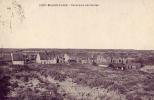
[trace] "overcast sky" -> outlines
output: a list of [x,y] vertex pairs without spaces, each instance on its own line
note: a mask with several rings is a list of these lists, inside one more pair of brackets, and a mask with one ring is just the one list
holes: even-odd
[[[2,47],[9,48],[78,48],[115,49],[154,49],[154,0],[0,0],[0,43]],[[47,4],[47,3],[51,4],[62,3],[68,3],[66,4],[74,3],[85,4],[94,3],[100,5],[97,7],[40,7],[39,4]],[[21,8],[17,5],[20,4]]]

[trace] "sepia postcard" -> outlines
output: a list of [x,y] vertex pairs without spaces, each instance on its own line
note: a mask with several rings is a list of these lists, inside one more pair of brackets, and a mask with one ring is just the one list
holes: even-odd
[[154,100],[154,0],[0,0],[0,100]]

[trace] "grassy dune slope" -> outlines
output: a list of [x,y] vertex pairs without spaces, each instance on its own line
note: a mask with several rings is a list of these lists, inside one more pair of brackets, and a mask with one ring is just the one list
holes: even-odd
[[89,65],[42,65],[32,64],[25,67],[10,67],[9,69],[11,70],[9,74],[11,78],[10,81],[11,84],[10,88],[11,92],[7,95],[12,100],[13,97],[16,100],[51,100],[153,100],[154,98],[154,74],[151,74],[138,70],[119,71],[106,68]]

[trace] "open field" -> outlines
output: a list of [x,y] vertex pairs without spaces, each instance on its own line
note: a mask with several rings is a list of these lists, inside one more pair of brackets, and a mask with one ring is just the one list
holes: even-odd
[[5,66],[5,74],[7,74],[10,78],[9,83],[10,81],[10,85],[9,87],[10,91],[7,96],[9,100],[154,100],[154,74],[150,73],[151,74],[138,70],[129,70],[125,71],[115,70],[109,68],[105,68],[96,66],[88,65],[81,65],[77,64],[71,65],[49,65],[29,64],[31,65],[23,66]]

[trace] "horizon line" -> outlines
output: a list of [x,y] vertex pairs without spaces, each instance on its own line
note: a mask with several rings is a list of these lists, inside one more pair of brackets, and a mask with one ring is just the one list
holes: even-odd
[[23,48],[17,47],[19,48],[16,48],[12,47],[14,48],[10,47],[12,48],[4,47],[0,47],[0,49],[59,49],[66,50],[70,49],[71,51],[71,49],[82,50],[137,50],[141,51],[139,50],[143,51],[141,50],[145,51],[143,50],[153,51],[154,49],[135,49],[123,48],[125,49],[121,48],[117,49],[116,47],[116,49],[112,48],[52,48],[46,47],[48,48],[42,47],[43,48],[39,47],[31,48],[33,47],[26,48],[28,47]]

